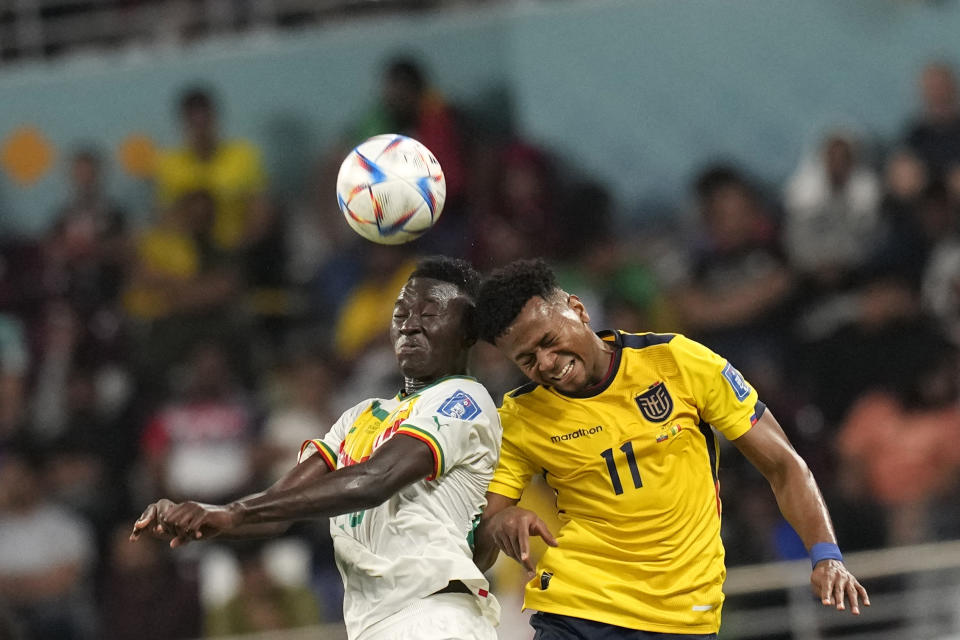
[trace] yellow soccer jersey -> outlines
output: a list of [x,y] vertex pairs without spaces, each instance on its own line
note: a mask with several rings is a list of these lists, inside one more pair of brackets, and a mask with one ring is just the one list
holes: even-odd
[[577,397],[531,383],[506,395],[500,413],[504,431],[499,465],[488,490],[512,498],[518,498],[532,476],[541,472],[556,493],[561,527],[557,536],[559,547],[548,549],[538,565],[538,575],[526,588],[524,607],[647,631],[669,633],[715,633],[719,629],[725,571],[720,529],[720,506],[717,476],[719,447],[713,428],[732,440],[746,433],[765,410],[756,393],[729,363],[705,347],[680,335],[602,332],[601,337],[615,346],[612,373],[601,386]]
[[264,190],[266,181],[258,149],[246,141],[236,140],[220,144],[209,161],[201,159],[192,150],[184,148],[164,152],[158,157],[156,169],[156,186],[159,203],[164,207],[172,205],[179,198],[193,191],[204,190],[211,194],[216,204],[216,212],[213,224],[213,238],[221,249],[233,249],[237,247],[245,231],[248,199]]

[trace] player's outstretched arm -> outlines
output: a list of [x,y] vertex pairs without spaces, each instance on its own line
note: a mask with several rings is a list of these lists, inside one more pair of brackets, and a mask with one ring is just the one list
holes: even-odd
[[752,428],[733,442],[744,455],[765,477],[771,485],[782,514],[798,533],[813,558],[819,557],[819,549],[827,549],[827,557],[815,563],[811,577],[813,591],[825,606],[835,605],[838,611],[846,608],[845,601],[849,598],[851,611],[855,616],[860,614],[859,602],[870,607],[869,597],[866,590],[846,568],[836,550],[836,540],[828,510],[812,474],[804,461],[796,452],[771,412],[767,410]]
[[487,491],[487,505],[483,513],[475,535],[474,561],[481,570],[485,571],[491,567],[496,560],[499,550],[523,565],[529,574],[535,573],[535,567],[530,555],[529,535],[539,535],[549,546],[557,546],[557,542],[544,521],[533,512],[516,506],[518,500]]
[[398,434],[380,447],[367,461],[327,473],[313,482],[299,484],[290,488],[253,495],[223,506],[199,504],[190,502],[175,506],[165,517],[166,526],[176,531],[178,538],[201,539],[223,534],[231,536],[252,526],[274,523],[287,523],[302,519],[332,516],[377,506],[404,487],[431,474],[435,467],[433,455],[428,445],[414,438]]
[[[175,503],[165,498],[149,505],[134,524],[130,540],[135,541],[144,533],[156,538],[170,541],[172,548],[189,542],[191,538],[182,537],[177,535],[176,527],[170,519],[173,510],[185,505],[192,505],[190,509],[219,509],[224,508],[216,505],[204,505],[195,502]],[[321,456],[312,456],[292,468],[266,490],[266,494],[294,488],[317,481],[329,472],[329,468]],[[248,538],[269,537],[282,534],[293,522],[275,522],[236,528],[223,537],[236,538]]]

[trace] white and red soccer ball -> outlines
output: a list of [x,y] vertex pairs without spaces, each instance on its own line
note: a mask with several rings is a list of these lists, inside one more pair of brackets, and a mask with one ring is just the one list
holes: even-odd
[[337,177],[337,200],[348,224],[364,238],[382,244],[401,244],[419,237],[434,225],[441,214],[446,194],[446,187],[443,172],[437,159],[423,144],[412,138],[396,134],[385,134],[370,138],[353,149],[342,163]]

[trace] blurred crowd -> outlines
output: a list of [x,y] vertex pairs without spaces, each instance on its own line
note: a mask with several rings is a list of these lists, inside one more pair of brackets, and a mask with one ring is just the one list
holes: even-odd
[[[366,397],[391,395],[401,384],[386,333],[395,296],[418,255],[438,253],[468,257],[483,271],[521,257],[545,256],[555,266],[566,289],[583,297],[597,328],[685,333],[725,356],[754,384],[813,469],[832,510],[842,548],[850,550],[960,537],[960,360],[960,109],[955,72],[947,63],[930,63],[917,80],[921,111],[905,115],[902,138],[874,140],[848,125],[825,132],[784,185],[760,184],[744,170],[751,158],[711,163],[690,180],[690,202],[643,212],[612,198],[603,183],[570,169],[564,159],[512,132],[480,126],[467,105],[451,105],[414,60],[400,58],[384,67],[379,97],[334,146],[320,151],[309,183],[295,201],[277,199],[257,148],[239,132],[220,130],[217,95],[207,87],[188,87],[176,100],[183,144],[160,152],[153,175],[155,205],[145,226],[104,188],[109,162],[96,146],[76,149],[67,164],[72,191],[43,237],[0,237],[0,638],[189,638],[337,621],[341,594],[325,522],[305,522],[280,541],[192,545],[174,553],[159,543],[127,541],[134,518],[158,497],[221,502],[265,487],[294,463],[302,440],[322,436],[343,409]],[[411,134],[432,149],[444,167],[449,195],[439,223],[419,241],[396,248],[371,244],[348,230],[334,199],[336,171],[347,150],[370,135],[388,132]],[[728,446],[720,470],[729,564],[803,557],[803,546],[779,513],[763,478]],[[496,399],[520,382],[518,371],[487,345],[474,352],[472,369]],[[504,564],[494,570],[494,591],[508,599],[521,586],[518,572]],[[528,499],[549,511],[550,495],[539,486]]]

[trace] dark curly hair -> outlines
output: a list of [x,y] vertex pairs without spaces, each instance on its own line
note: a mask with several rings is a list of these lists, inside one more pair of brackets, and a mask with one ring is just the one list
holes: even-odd
[[477,327],[480,338],[491,343],[503,334],[516,318],[529,300],[536,295],[548,301],[559,291],[555,275],[543,258],[533,260],[518,260],[493,271],[482,284],[477,304]]
[[465,328],[470,342],[475,342],[477,338],[475,310],[481,286],[481,277],[478,271],[466,260],[437,255],[421,259],[410,276],[410,279],[417,277],[429,278],[453,284],[474,304],[465,318]]

